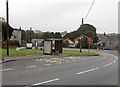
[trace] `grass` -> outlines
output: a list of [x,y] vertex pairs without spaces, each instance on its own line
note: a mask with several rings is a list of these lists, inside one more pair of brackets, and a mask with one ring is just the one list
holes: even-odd
[[[38,50],[29,49],[25,49],[19,50],[17,53],[16,49],[9,49],[9,56],[16,56],[29,55],[37,54],[42,55],[43,53],[43,51],[36,49]],[[3,58],[5,56],[7,56],[6,53],[6,49],[2,49],[2,54]]]
[[[9,49],[9,56],[18,56],[31,55],[38,54],[39,55],[43,55],[43,51],[36,49],[37,50],[29,49],[24,49],[20,50],[17,52],[15,48],[13,49]],[[80,53],[79,51],[65,50],[63,50],[63,54],[72,55],[80,55],[93,56],[98,56],[99,54],[91,52],[84,52]],[[3,58],[4,57],[7,56],[6,53],[6,49],[0,49],[0,53],[2,53]],[[3,52],[1,52],[1,51],[2,51]]]
[[72,55],[77,55],[90,56],[99,56],[99,54],[91,52],[81,52],[81,53],[78,51],[66,50],[65,51],[64,49],[63,54]]

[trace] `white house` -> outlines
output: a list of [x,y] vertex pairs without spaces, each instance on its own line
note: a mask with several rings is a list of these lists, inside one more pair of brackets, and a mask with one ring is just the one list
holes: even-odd
[[14,29],[10,40],[15,40],[19,41],[19,44],[21,44],[21,28],[19,29]]
[[86,35],[80,35],[80,36],[75,39],[74,38],[75,45],[76,47],[79,42],[79,40],[85,37],[88,38]]
[[69,47],[75,47],[75,43],[68,38],[66,39],[62,42],[68,41],[69,43]]

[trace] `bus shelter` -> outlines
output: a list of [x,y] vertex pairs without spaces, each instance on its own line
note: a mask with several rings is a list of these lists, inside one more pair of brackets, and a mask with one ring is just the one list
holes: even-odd
[[61,54],[62,54],[63,46],[63,40],[61,39],[46,39],[44,40],[43,49],[43,53],[46,54],[52,55],[53,54],[58,54],[56,55]]

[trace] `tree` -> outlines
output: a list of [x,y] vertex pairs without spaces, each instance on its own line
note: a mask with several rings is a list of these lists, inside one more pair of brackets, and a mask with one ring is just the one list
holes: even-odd
[[[2,23],[2,37],[3,39],[1,40],[5,41],[7,39],[6,34],[7,27],[7,23],[3,22]],[[13,29],[9,24],[9,31],[8,35],[9,39],[11,38],[13,30]]]
[[69,47],[69,41],[67,40],[66,39],[63,43],[63,47]]
[[104,31],[104,36],[106,36],[106,33]]
[[54,38],[54,32],[51,32],[50,35],[51,38]]
[[21,30],[21,40],[27,42],[27,35],[25,30]]
[[98,37],[96,32],[96,28],[92,25],[88,24],[84,24],[80,26],[77,30],[67,34],[62,38],[66,39],[64,38],[70,38],[73,42],[73,40],[81,35],[85,35],[89,37],[90,38],[92,38],[94,43],[96,43],[98,41]]
[[79,48],[80,48],[80,44],[82,43],[82,47],[84,48],[88,48],[87,39],[89,39],[85,37],[83,38],[78,40],[78,43],[76,47]]
[[32,37],[33,39],[34,31],[32,30],[27,30],[26,33],[27,42],[31,42]]
[[33,33],[33,38],[38,39],[42,38],[41,37],[41,35],[36,33],[34,35]]
[[61,33],[59,32],[55,32],[54,38],[58,39],[62,38]]
[[42,39],[51,38],[53,37],[51,35],[50,32],[44,32],[41,37]]

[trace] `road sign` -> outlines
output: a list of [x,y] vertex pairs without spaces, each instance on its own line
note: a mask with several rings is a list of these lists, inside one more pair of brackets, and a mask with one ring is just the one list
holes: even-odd
[[88,42],[87,40],[88,44],[92,44],[93,42],[94,41],[90,38],[88,38]]

